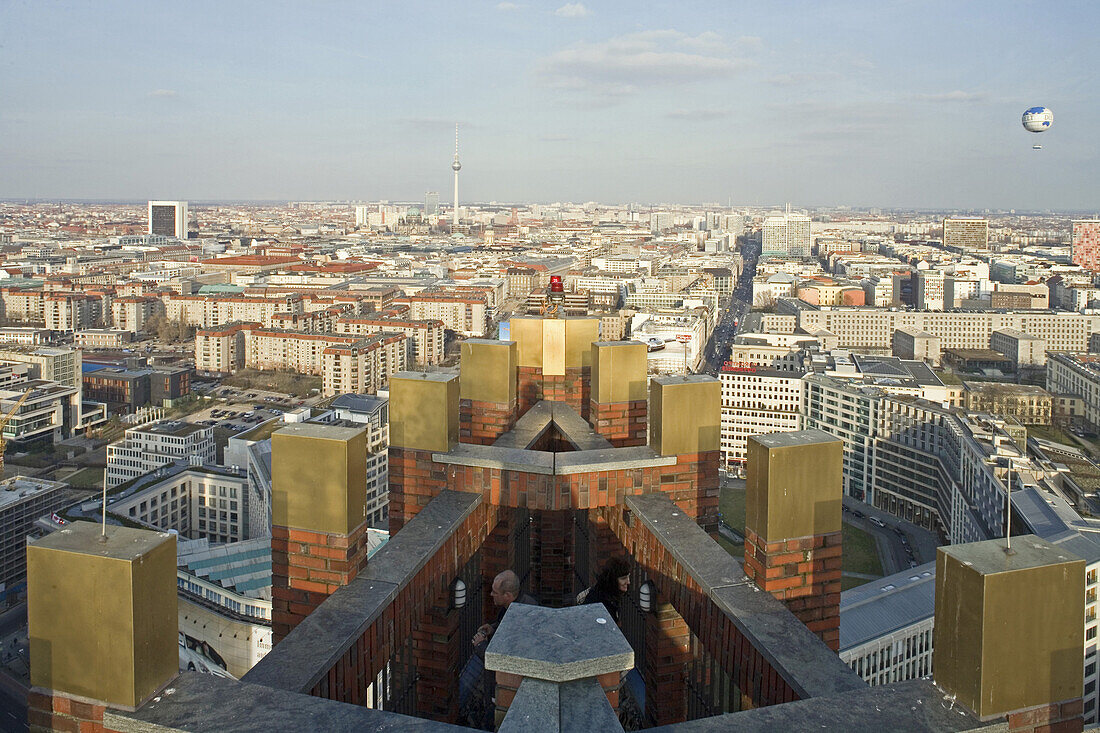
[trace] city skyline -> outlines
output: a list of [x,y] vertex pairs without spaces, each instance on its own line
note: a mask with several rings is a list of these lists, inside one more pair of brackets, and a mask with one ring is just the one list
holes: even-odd
[[[1098,53],[1088,40],[1098,12],[1090,5],[976,5],[845,4],[823,8],[794,2],[778,9],[707,4],[646,9],[612,3],[487,3],[457,7],[429,5],[378,12],[340,4],[323,17],[296,7],[194,5],[182,10],[118,3],[102,7],[9,4],[0,10],[0,75],[16,104],[0,115],[0,153],[9,165],[0,197],[64,199],[313,200],[418,200],[428,190],[447,190],[454,123],[463,128],[463,201],[734,201],[751,207],[787,199],[805,206],[868,206],[949,209],[1087,210],[1100,190],[1091,171],[1096,162],[1097,102],[1089,93]],[[1055,124],[1038,152],[1018,121],[1023,110],[1038,103],[1055,111]]]

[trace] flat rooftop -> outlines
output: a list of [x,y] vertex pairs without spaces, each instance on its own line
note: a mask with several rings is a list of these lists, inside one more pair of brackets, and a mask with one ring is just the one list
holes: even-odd
[[207,427],[181,421],[167,420],[129,429],[139,433],[151,433],[161,435],[168,435],[176,437],[185,437],[204,430],[210,430]]

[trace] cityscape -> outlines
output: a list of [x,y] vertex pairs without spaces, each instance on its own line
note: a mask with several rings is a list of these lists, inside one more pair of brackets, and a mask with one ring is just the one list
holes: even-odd
[[[995,38],[959,45],[996,8],[888,7],[867,23],[931,31],[941,12],[957,20],[916,59],[912,38],[862,38],[844,27],[871,7],[625,9],[613,3],[496,4],[431,10],[340,6],[339,18],[283,6],[252,22],[234,5],[204,39],[153,41],[147,30],[172,24],[197,33],[196,19],[164,7],[0,4],[0,79],[25,100],[0,114],[0,309],[0,731],[488,730],[696,732],[730,730],[1082,731],[1100,725],[1097,594],[1100,583],[1100,205],[1094,172],[1097,122],[1089,7],[1005,8]],[[235,33],[259,45],[285,34],[286,55],[270,64],[242,53]],[[1030,37],[1053,57],[1038,70],[1001,42]],[[333,91],[351,75],[367,86],[366,99]],[[98,31],[133,45],[93,52]],[[910,118],[943,121],[933,144]],[[760,116],[717,101],[741,93]],[[39,42],[63,44],[52,66]],[[820,30],[836,26],[839,46],[823,43]],[[423,37],[393,40],[411,22]],[[810,117],[841,134],[809,132]]]

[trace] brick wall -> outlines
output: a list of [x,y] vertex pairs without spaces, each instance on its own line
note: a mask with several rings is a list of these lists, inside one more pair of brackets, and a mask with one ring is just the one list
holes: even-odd
[[[499,517],[497,508],[481,503],[445,541],[439,549],[409,581],[398,589],[395,596],[372,621],[360,637],[309,692],[315,696],[352,704],[368,705],[368,687],[383,669],[395,670],[403,666],[402,655],[409,651],[408,663],[438,652],[438,641],[415,632],[432,628],[434,615],[440,607],[453,579],[473,556],[496,527]],[[452,645],[470,642],[448,631],[447,659],[432,675],[435,680],[449,675],[451,685],[456,683],[460,671],[449,666],[454,659]],[[454,708],[448,700],[433,716],[438,715],[442,718]],[[421,629],[426,618],[430,625]]]
[[766,542],[750,529],[746,528],[744,571],[760,587],[785,603],[789,610],[834,651],[839,650],[839,608],[841,589],[841,532],[772,542]]
[[1009,714],[1007,720],[1009,733],[1078,733],[1083,730],[1083,699],[1076,699],[1037,707]]
[[[729,616],[719,610],[706,593],[658,538],[638,519],[628,520],[625,512],[617,508],[606,508],[597,512],[617,538],[623,550],[627,551],[655,585],[658,598],[667,600],[683,620],[691,634],[710,657],[719,661],[723,669],[743,693],[742,707],[771,705],[794,701],[797,697],[793,689],[740,631]],[[647,683],[647,709],[650,695],[673,695],[678,693],[651,688]],[[656,705],[672,710],[677,703],[674,699]],[[662,674],[671,674],[667,667]]]
[[103,724],[105,706],[100,703],[77,700],[55,692],[48,692],[35,689],[27,696],[29,730],[33,733],[48,731],[63,731],[67,733],[106,733]]
[[660,603],[654,613],[645,615],[646,630],[645,637],[646,648],[645,667],[642,672],[647,690],[657,690],[656,694],[646,694],[646,719],[653,725],[664,725],[686,720],[686,664],[692,660],[691,633],[685,621],[670,603]]
[[588,418],[596,432],[607,439],[616,447],[642,446],[647,444],[648,403],[645,399],[636,401],[602,404],[591,400]]
[[519,366],[517,379],[519,410],[521,415],[525,413],[540,400],[552,400],[568,403],[583,419],[588,419],[590,394],[590,367],[567,367],[565,376],[544,375],[541,368]]
[[392,536],[411,519],[435,496],[447,488],[457,488],[448,486],[446,466],[435,463],[432,459],[432,451],[408,449],[391,446],[388,451],[389,491],[389,529]]
[[272,629],[273,643],[277,643],[339,587],[347,584],[366,565],[367,557],[366,531],[368,525],[365,521],[349,535],[316,533],[298,529],[276,526],[272,526]]
[[486,445],[490,445],[513,427],[517,418],[518,405],[515,401],[509,404],[461,399],[459,405],[459,433],[461,442]]

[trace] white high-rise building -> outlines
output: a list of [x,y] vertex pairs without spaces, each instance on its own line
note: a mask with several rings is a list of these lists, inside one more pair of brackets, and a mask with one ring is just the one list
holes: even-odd
[[811,233],[810,217],[799,214],[791,214],[789,211],[783,214],[766,216],[763,227],[761,256],[772,256],[796,258],[810,257]]
[[149,200],[148,205],[148,233],[158,235],[173,237],[180,239],[187,239],[188,208],[186,201],[157,201]]
[[355,208],[356,226],[359,227],[369,225],[370,207],[366,205],[357,205]]

